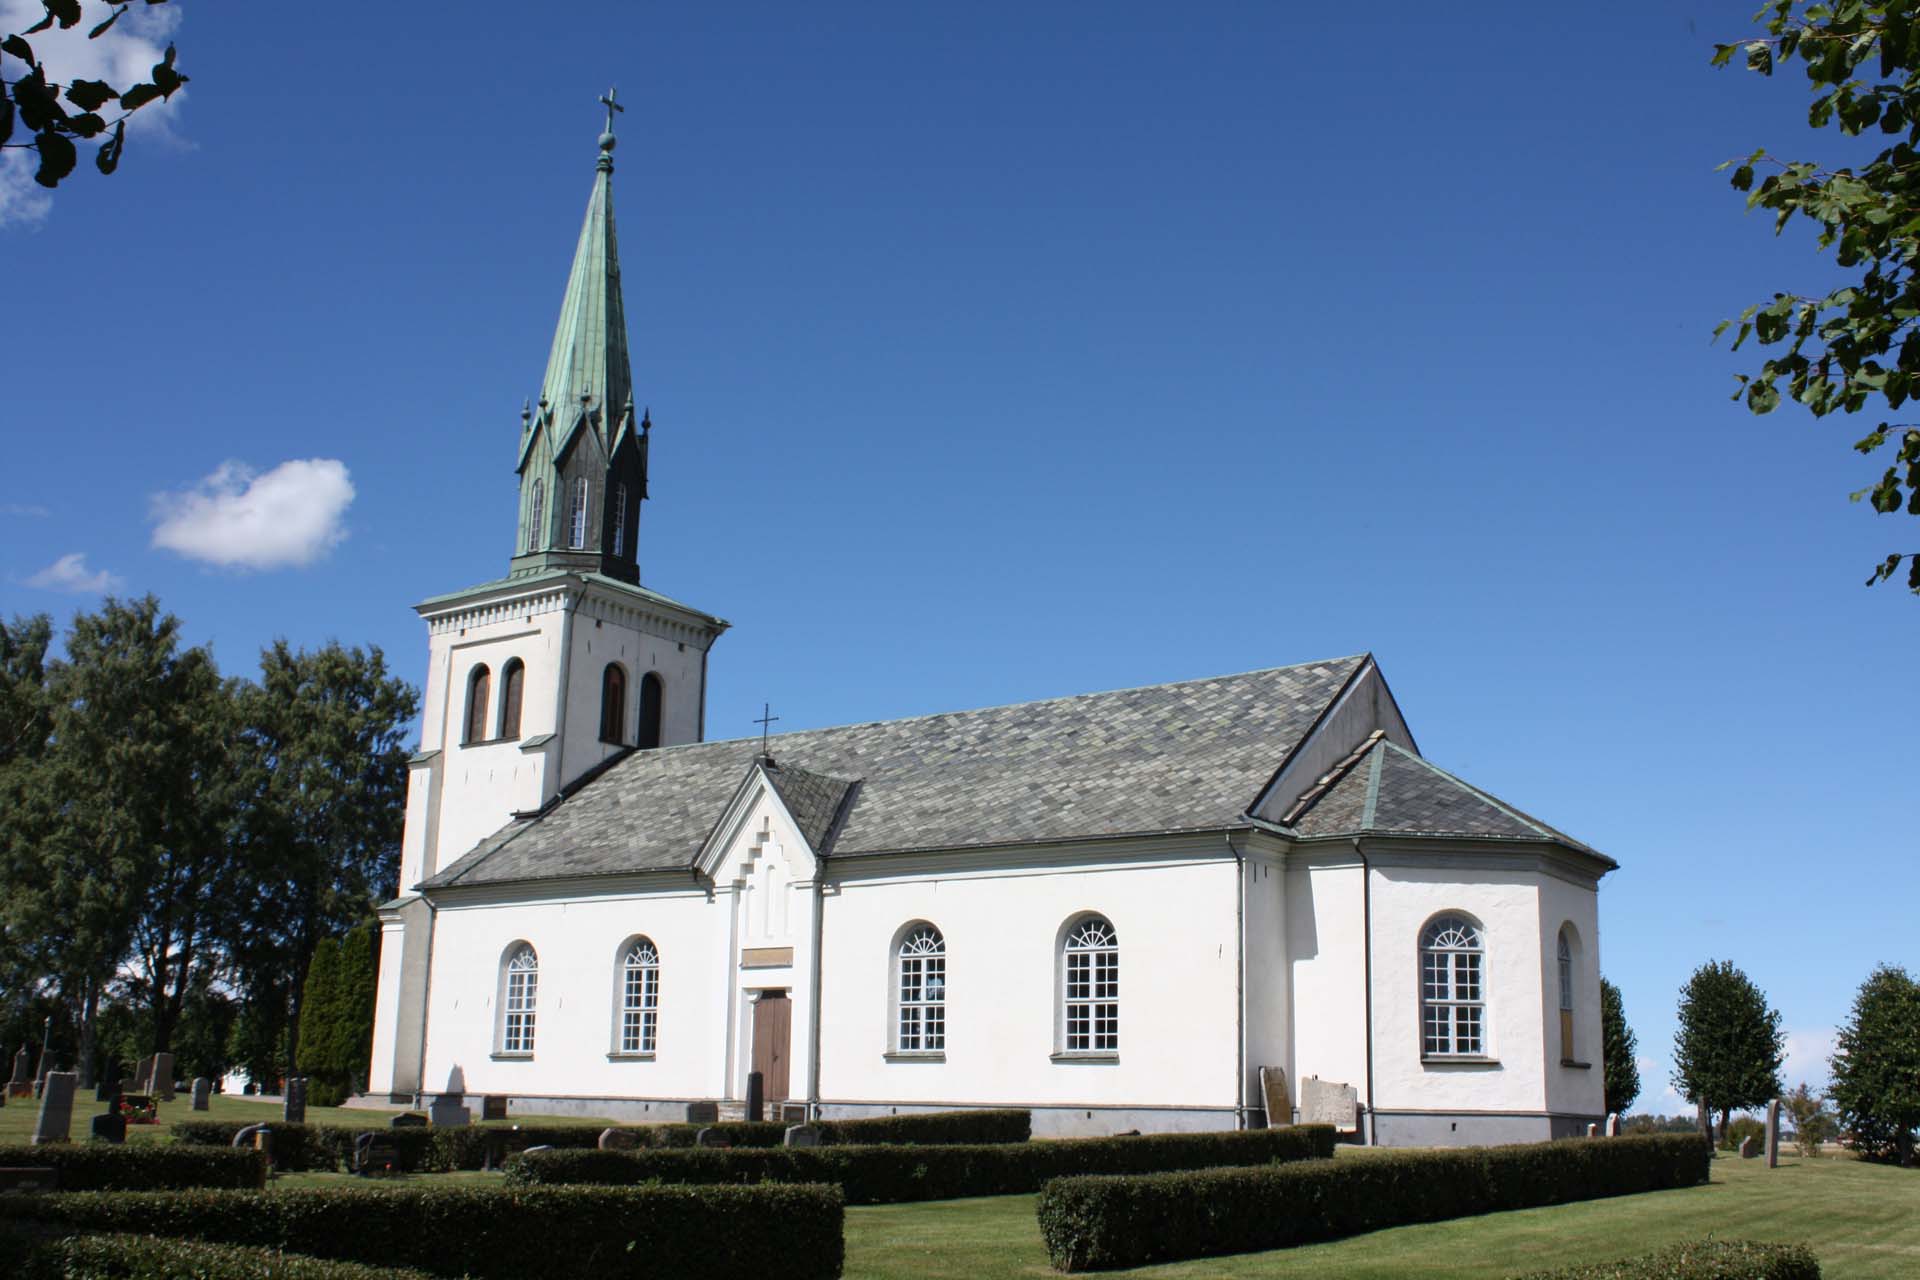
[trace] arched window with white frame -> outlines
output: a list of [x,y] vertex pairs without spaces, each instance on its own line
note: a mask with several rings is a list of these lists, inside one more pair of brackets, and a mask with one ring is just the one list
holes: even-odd
[[532,946],[523,942],[510,949],[503,965],[499,1051],[502,1055],[532,1056],[535,1045],[538,986],[538,958]]
[[1119,951],[1116,931],[1106,918],[1095,915],[1080,919],[1067,930],[1062,941],[1061,973],[1062,1047],[1067,1054],[1112,1054],[1119,1050]]
[[939,1053],[945,1050],[946,955],[943,935],[934,925],[922,923],[907,930],[896,948],[896,989],[897,995],[896,1050],[901,1053]]
[[660,990],[660,954],[654,943],[646,936],[633,938],[623,951],[620,978],[621,988],[619,1053],[625,1055],[651,1055],[657,1052]]
[[1486,1054],[1485,947],[1481,926],[1463,914],[1447,913],[1432,919],[1421,933],[1422,1053],[1427,1058],[1480,1057]]

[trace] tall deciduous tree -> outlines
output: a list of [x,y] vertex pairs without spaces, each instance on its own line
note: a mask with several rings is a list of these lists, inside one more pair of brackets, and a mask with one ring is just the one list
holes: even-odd
[[[1828,167],[1813,161],[1778,162],[1764,148],[1731,165],[1733,187],[1747,193],[1748,206],[1774,212],[1776,233],[1804,218],[1817,228],[1819,248],[1832,251],[1849,282],[1819,295],[1783,290],[1739,316],[1735,350],[1750,336],[1782,349],[1741,380],[1737,394],[1755,414],[1769,413],[1780,404],[1781,387],[1817,417],[1880,405],[1893,413],[1920,394],[1920,146],[1920,0],[1846,0],[1842,3],[1772,0],[1755,15],[1766,34],[1716,47],[1716,66],[1742,58],[1748,69],[1770,77],[1776,67],[1802,61],[1813,93],[1808,122],[1815,129],[1833,128],[1848,138],[1876,132],[1888,142],[1869,163]],[[1920,424],[1882,420],[1855,443],[1855,450],[1888,463],[1877,481],[1855,493],[1878,512],[1920,515]],[[1896,551],[1877,564],[1868,583],[1890,579],[1908,559],[1907,584],[1920,593],[1920,552]]]
[[[406,735],[419,701],[414,688],[389,674],[381,651],[329,645],[309,653],[278,642],[262,654],[260,684],[245,695],[241,741],[246,786],[245,815],[239,827],[242,872],[232,890],[247,905],[234,936],[233,959],[254,1005],[279,992],[289,1033],[284,1062],[298,1062],[299,1001],[308,962],[321,938],[336,936],[367,917],[373,905],[396,890],[406,774]],[[270,1016],[265,1007],[255,1011],[256,1025]]]
[[1601,998],[1605,1108],[1609,1114],[1624,1115],[1640,1092],[1640,1081],[1636,1057],[1637,1038],[1627,1022],[1622,997],[1617,986],[1602,977]]
[[1832,1061],[1833,1080],[1828,1096],[1838,1112],[1841,1126],[1852,1135],[1856,1149],[1869,1158],[1911,1164],[1915,1160],[1916,1130],[1920,1130],[1920,986],[1903,968],[1884,966],[1875,970],[1857,992],[1849,1020],[1840,1028]]
[[1682,989],[1675,1040],[1673,1084],[1689,1101],[1706,1103],[1711,1111],[1718,1113],[1720,1134],[1724,1137],[1731,1110],[1761,1106],[1780,1093],[1779,1070],[1784,1058],[1785,1040],[1780,1014],[1769,1006],[1763,993],[1731,961],[1702,964]]

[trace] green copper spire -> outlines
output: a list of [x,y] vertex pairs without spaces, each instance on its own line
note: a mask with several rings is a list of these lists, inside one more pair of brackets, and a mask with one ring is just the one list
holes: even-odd
[[531,573],[559,567],[596,571],[637,584],[639,576],[637,550],[639,503],[646,491],[645,443],[640,423],[634,419],[632,383],[611,192],[614,113],[622,110],[611,91],[599,100],[607,109],[606,129],[598,138],[597,172],[570,271],[537,407],[523,414],[518,470],[521,480],[520,518],[513,564],[514,573]]

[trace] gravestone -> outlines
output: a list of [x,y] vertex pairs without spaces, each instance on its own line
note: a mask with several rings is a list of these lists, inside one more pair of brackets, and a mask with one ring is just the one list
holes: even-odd
[[153,1091],[153,1078],[154,1060],[152,1055],[139,1060],[136,1066],[131,1092],[150,1095]]
[[1769,1101],[1766,1112],[1765,1149],[1766,1166],[1771,1169],[1778,1167],[1779,1149],[1781,1100],[1776,1098]]
[[77,1074],[72,1072],[51,1072],[46,1077],[37,1123],[31,1140],[33,1145],[68,1142],[70,1138],[74,1093],[77,1085]]
[[31,1053],[24,1043],[13,1058],[12,1073],[6,1091],[10,1098],[29,1098],[33,1096],[33,1077]]
[[95,1140],[117,1145],[124,1143],[126,1135],[126,1119],[115,1111],[93,1116],[91,1120],[91,1137]]
[[718,1103],[703,1101],[701,1102],[690,1102],[687,1106],[686,1123],[711,1124],[718,1122]]
[[1307,1076],[1301,1080],[1300,1104],[1301,1122],[1307,1124],[1330,1124],[1340,1131],[1358,1130],[1358,1093],[1355,1087],[1343,1083],[1322,1081],[1317,1076]]
[[390,1128],[422,1127],[429,1124],[428,1117],[415,1113],[407,1112],[395,1115],[390,1122]]
[[764,1077],[762,1072],[754,1071],[749,1073],[747,1083],[746,1110],[746,1120],[755,1124],[765,1120],[764,1100]]
[[1261,1066],[1259,1070],[1259,1078],[1268,1129],[1290,1126],[1292,1122],[1292,1104],[1284,1068]]
[[721,1132],[714,1127],[701,1128],[696,1134],[694,1146],[698,1147],[717,1148],[728,1148],[732,1145]]
[[1621,1136],[1622,1130],[1621,1118],[1618,1113],[1609,1113],[1606,1122],[1606,1135],[1612,1137]]
[[433,1127],[462,1127],[471,1124],[471,1110],[464,1103],[464,1094],[443,1094],[435,1097],[429,1104],[429,1114]]
[[307,1077],[295,1076],[286,1079],[283,1090],[283,1122],[291,1124],[305,1124],[307,1097]]
[[1588,1138],[1593,1138],[1599,1136],[1599,1125],[1591,1122],[1586,1125],[1585,1134]]
[[505,1121],[508,1117],[508,1098],[504,1095],[483,1095],[482,1104],[482,1121]]
[[160,1101],[172,1101],[175,1096],[174,1057],[171,1053],[156,1053],[153,1059],[153,1072],[152,1091]]
[[819,1126],[803,1123],[789,1127],[785,1131],[783,1145],[790,1148],[810,1148],[820,1146],[822,1141],[822,1131]]
[[1761,1156],[1761,1151],[1751,1134],[1741,1139],[1738,1150],[1741,1159],[1752,1159]]
[[192,1084],[191,1109],[196,1112],[203,1112],[208,1111],[211,1091],[211,1081],[205,1077],[196,1077]]
[[637,1148],[639,1144],[638,1135],[629,1130],[609,1127],[601,1132],[596,1146],[601,1150],[629,1150]]

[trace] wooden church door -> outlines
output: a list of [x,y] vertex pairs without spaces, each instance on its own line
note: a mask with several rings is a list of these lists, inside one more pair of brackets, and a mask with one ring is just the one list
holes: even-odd
[[753,1014],[752,1068],[762,1074],[764,1100],[770,1104],[787,1100],[790,1096],[789,1063],[791,1021],[791,1003],[785,991],[766,991],[755,1000]]

